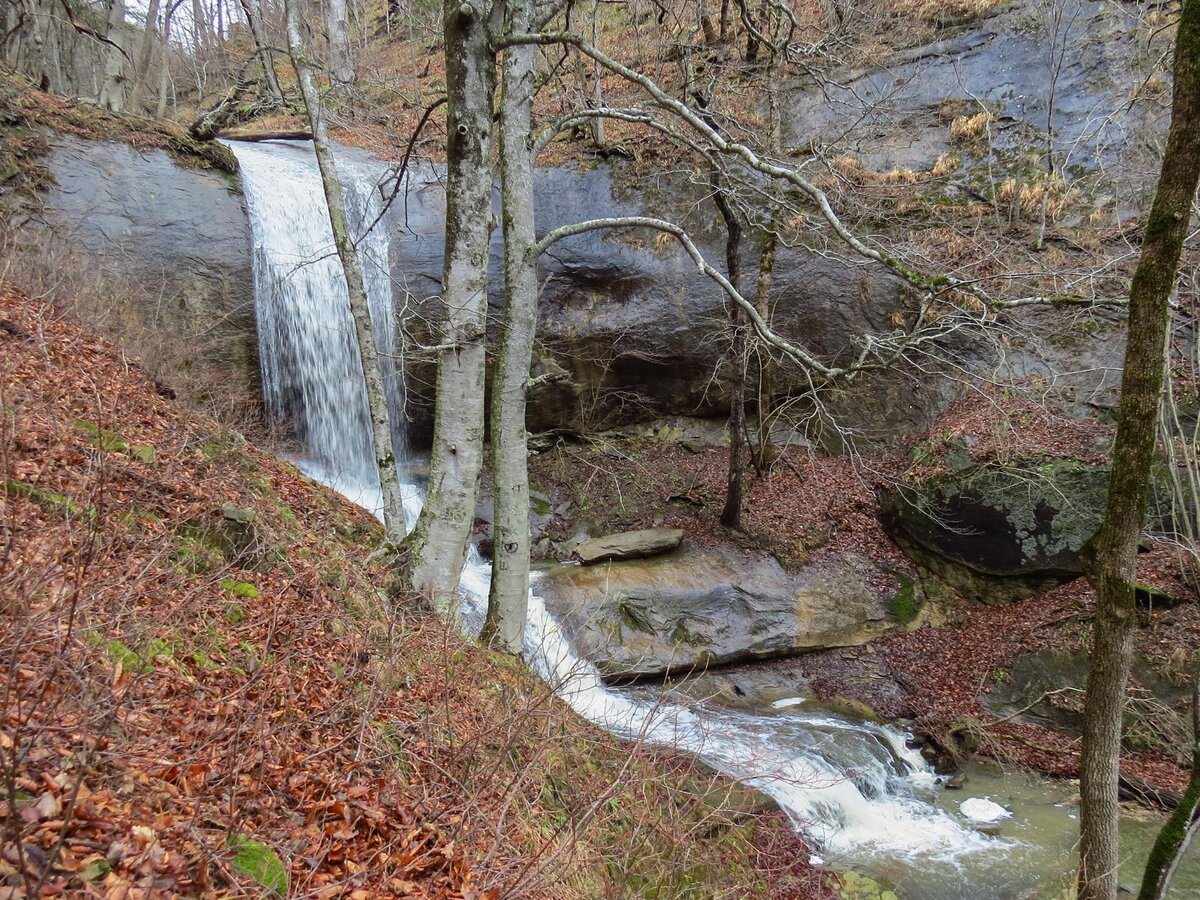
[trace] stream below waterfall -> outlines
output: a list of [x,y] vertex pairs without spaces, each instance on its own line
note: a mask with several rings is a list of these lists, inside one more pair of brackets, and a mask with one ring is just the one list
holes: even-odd
[[[534,579],[525,642],[527,659],[578,713],[622,738],[672,746],[694,754],[710,766],[769,795],[785,810],[824,866],[869,874],[910,899],[1061,897],[1070,880],[1077,819],[1073,785],[1022,774],[999,774],[979,766],[971,769],[965,790],[946,790],[901,730],[830,715],[801,700],[755,713],[692,701],[658,688],[614,688],[604,684],[594,667],[574,653],[539,597]],[[252,233],[258,331],[265,406],[272,420],[295,435],[299,448],[293,460],[307,475],[332,487],[377,515],[380,505],[358,352],[316,165],[308,143],[231,144],[239,162]],[[378,226],[359,242],[379,344],[389,361],[386,373],[394,422],[402,422],[403,389],[394,324],[390,241],[405,239]],[[352,220],[361,228],[383,217],[380,184],[387,174],[384,165],[346,154],[338,158]],[[491,569],[473,551],[460,585],[466,627],[479,627]],[[1130,864],[1124,883],[1135,883],[1159,820],[1129,819],[1124,828]],[[1172,896],[1200,896],[1200,873],[1194,859],[1180,876]],[[407,514],[414,521],[420,507],[420,491],[412,478],[405,487]],[[978,820],[1008,813],[992,825]],[[396,428],[396,447],[403,447],[404,434]]]

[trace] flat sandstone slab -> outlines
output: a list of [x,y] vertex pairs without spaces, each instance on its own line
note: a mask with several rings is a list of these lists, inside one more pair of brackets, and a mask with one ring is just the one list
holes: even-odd
[[603,536],[586,541],[578,546],[574,551],[584,566],[612,560],[623,560],[643,558],[658,555],[679,548],[684,536],[683,530],[668,528],[652,528]]
[[897,612],[898,585],[895,579],[868,559],[850,553],[829,555],[796,574],[787,574],[773,557],[731,548],[706,548],[689,545],[674,553],[652,559],[617,561],[595,566],[564,566],[543,573],[535,589],[580,654],[595,664],[605,679],[618,682],[700,672],[712,667],[793,656],[809,650],[859,645],[909,625]]

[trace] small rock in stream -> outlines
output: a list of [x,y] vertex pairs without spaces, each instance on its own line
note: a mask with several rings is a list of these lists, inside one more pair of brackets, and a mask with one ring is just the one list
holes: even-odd
[[986,798],[969,798],[961,802],[960,809],[962,815],[978,825],[993,825],[1011,817],[1013,813],[998,804]]

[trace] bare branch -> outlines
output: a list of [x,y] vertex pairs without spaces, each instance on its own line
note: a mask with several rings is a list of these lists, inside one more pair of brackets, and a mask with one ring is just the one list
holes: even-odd
[[569,224],[548,232],[531,249],[532,255],[538,256],[559,240],[595,230],[635,227],[651,228],[671,235],[679,242],[695,264],[699,272],[715,281],[732,301],[738,304],[747,315],[761,339],[782,352],[806,368],[818,372],[825,378],[833,379],[850,375],[853,369],[828,367],[802,348],[784,339],[774,332],[758,312],[754,304],[743,296],[724,275],[711,266],[686,231],[674,223],[650,217],[633,216],[604,218]]
[[92,38],[99,42],[115,49],[119,52],[132,64],[133,60],[129,57],[128,53],[115,42],[88,26],[80,22],[76,18],[68,0],[59,0],[71,26],[76,32]]
[[[727,138],[687,104],[667,93],[650,77],[617,61],[590,44],[580,35],[568,31],[502,35],[493,39],[497,49],[522,44],[552,45],[563,44],[573,46],[604,67],[643,88],[659,106],[676,115],[701,136],[716,152],[734,157],[756,172],[792,185],[817,207],[822,218],[839,239],[859,256],[880,264],[911,285],[931,294],[946,290],[955,290],[967,293],[991,305],[1020,305],[1070,303],[1081,305],[1109,304],[1107,300],[1071,295],[1029,297],[1014,301],[997,302],[975,282],[961,280],[949,275],[930,275],[905,265],[895,258],[867,244],[850,230],[834,210],[828,195],[794,167],[779,164],[765,159],[743,142]],[[647,119],[646,124],[667,131],[666,126]],[[598,113],[611,111],[593,110]]]

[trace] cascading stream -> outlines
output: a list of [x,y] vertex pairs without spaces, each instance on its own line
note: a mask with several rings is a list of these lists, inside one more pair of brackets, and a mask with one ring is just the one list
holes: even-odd
[[[605,685],[594,667],[576,655],[537,595],[535,580],[525,640],[527,655],[539,672],[578,713],[623,738],[679,748],[775,799],[829,863],[880,873],[896,881],[918,876],[924,897],[1023,897],[1030,881],[1019,873],[1023,843],[986,836],[962,819],[933,805],[937,789],[932,772],[897,730],[804,711],[798,704],[768,715],[743,713],[710,704],[688,704],[648,689],[615,689]],[[232,144],[239,161],[252,230],[264,391],[269,415],[292,428],[304,450],[297,460],[308,474],[340,491],[378,515],[380,504],[358,354],[315,162],[308,143]],[[360,242],[381,349],[389,353],[395,348],[386,230],[381,226]],[[349,216],[359,229],[377,217],[383,168],[345,161],[341,171],[354,207]],[[473,552],[460,583],[466,621],[483,619],[490,568]],[[1003,867],[1005,891],[994,891],[995,871],[972,893],[970,877]],[[394,411],[403,406],[395,367],[389,373]],[[408,512],[414,518],[421,502],[417,488],[407,486]]]

